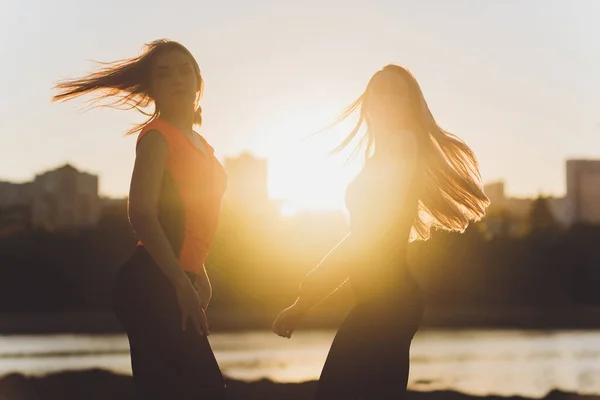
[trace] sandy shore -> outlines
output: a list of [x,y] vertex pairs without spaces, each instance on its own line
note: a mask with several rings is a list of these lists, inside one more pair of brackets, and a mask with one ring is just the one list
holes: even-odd
[[[0,379],[0,399],[7,400],[134,400],[134,390],[131,377],[115,374],[101,370],[83,371],[54,374],[43,377],[28,377],[18,374],[8,375]],[[228,385],[230,400],[310,400],[316,386],[316,382],[310,382],[295,384],[274,383],[270,381],[264,380],[248,383],[228,380]],[[495,396],[483,397],[475,397],[453,392],[410,392],[409,399],[414,400],[462,400],[483,399],[492,400],[509,399]],[[587,396],[558,392],[552,392],[545,397],[546,400],[600,400],[600,396]],[[520,397],[510,397],[514,400],[525,399]]]

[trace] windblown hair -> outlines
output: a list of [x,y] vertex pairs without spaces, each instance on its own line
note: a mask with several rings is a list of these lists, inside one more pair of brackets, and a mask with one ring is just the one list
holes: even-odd
[[[87,94],[98,93],[91,101],[92,106],[96,106],[102,101],[108,100],[107,104],[101,105],[119,109],[136,109],[150,118],[127,131],[125,135],[133,134],[139,131],[148,123],[160,116],[160,109],[151,95],[152,69],[157,55],[166,51],[179,50],[189,54],[198,81],[197,94],[195,103],[194,122],[197,126],[202,124],[202,111],[199,102],[203,92],[204,84],[197,62],[189,50],[180,43],[165,39],[160,39],[145,45],[141,54],[137,57],[108,63],[99,63],[105,67],[81,78],[60,81],[53,88],[59,92],[53,96],[52,101],[67,101]],[[155,106],[152,114],[142,110],[152,104]]]
[[362,126],[366,124],[366,129],[352,155],[356,156],[364,147],[366,159],[372,153],[375,143],[375,136],[370,123],[370,109],[378,104],[372,99],[384,85],[389,85],[392,80],[403,80],[407,85],[410,104],[411,128],[417,141],[419,150],[419,166],[422,179],[418,196],[418,211],[411,230],[410,240],[426,240],[430,238],[432,228],[449,231],[464,232],[471,221],[475,222],[483,218],[490,201],[483,191],[481,175],[475,154],[459,137],[441,128],[435,120],[426,102],[417,80],[407,68],[391,64],[386,66],[372,77],[362,95],[348,107],[333,124],[341,122],[354,113],[359,112],[358,121],[350,133],[341,144],[334,149],[332,153],[338,153],[347,147],[361,131]]

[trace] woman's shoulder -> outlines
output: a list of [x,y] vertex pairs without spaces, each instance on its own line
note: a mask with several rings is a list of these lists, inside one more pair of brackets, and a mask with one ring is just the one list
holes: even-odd
[[138,135],[137,140],[138,145],[140,141],[151,132],[155,132],[159,134],[163,137],[165,141],[170,142],[173,136],[172,132],[173,128],[169,124],[162,120],[157,118],[149,122],[143,126]]

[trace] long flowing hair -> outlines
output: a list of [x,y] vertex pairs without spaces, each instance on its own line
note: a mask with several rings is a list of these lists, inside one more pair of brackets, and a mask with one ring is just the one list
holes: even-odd
[[[202,125],[202,110],[199,104],[204,88],[204,84],[198,64],[189,50],[180,43],[166,39],[159,39],[144,46],[140,55],[133,58],[107,63],[99,63],[104,67],[81,78],[62,80],[53,87],[58,93],[52,97],[52,101],[66,101],[88,94],[97,94],[89,103],[94,107],[100,105],[120,109],[136,109],[145,115],[149,117],[146,121],[133,127],[125,135],[133,134],[141,130],[146,124],[160,116],[160,109],[151,96],[151,82],[153,65],[157,55],[166,51],[179,50],[189,54],[198,82],[196,100],[194,106],[194,125]],[[152,114],[143,110],[152,104],[155,106]],[[104,101],[108,101],[104,104],[99,104]]]
[[419,148],[419,166],[422,178],[418,195],[418,211],[413,223],[410,240],[426,240],[430,237],[432,228],[463,233],[471,222],[481,221],[490,202],[484,192],[478,162],[474,153],[467,144],[457,136],[441,128],[433,117],[419,85],[412,73],[407,68],[390,63],[372,77],[362,95],[351,104],[337,119],[332,125],[342,122],[358,111],[358,120],[351,132],[332,152],[338,153],[347,148],[362,130],[363,132],[353,152],[352,158],[364,149],[365,158],[369,157],[375,147],[375,136],[370,123],[369,108],[377,106],[373,96],[382,85],[389,84],[391,79],[403,80],[408,87],[412,125]]

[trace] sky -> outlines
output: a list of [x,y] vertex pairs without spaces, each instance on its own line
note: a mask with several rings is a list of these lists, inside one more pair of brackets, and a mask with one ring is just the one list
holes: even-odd
[[83,2],[72,0],[0,0],[0,179],[17,182],[31,180],[35,174],[69,162],[82,170],[100,175],[100,192],[106,196],[126,196],[134,159],[134,138],[124,138],[121,134],[144,117],[133,111],[98,109],[82,112],[83,101],[51,104],[52,86],[59,79],[79,76],[93,70],[93,61],[112,61],[138,55],[143,44],[159,38],[169,38],[185,44],[198,59],[206,84],[203,103],[204,123],[199,131],[213,146],[220,160],[248,151],[269,161],[270,196],[289,199],[297,208],[339,207],[343,202],[344,187],[361,166],[357,162],[345,167],[342,157],[327,157],[327,153],[343,136],[346,126],[308,139],[304,138],[328,123],[363,91],[371,75],[388,63],[404,64],[413,71],[439,124],[463,138],[477,153],[484,181],[505,180],[510,195],[564,194],[566,158],[600,158],[600,0],[370,0],[309,0],[199,1],[169,0]]

